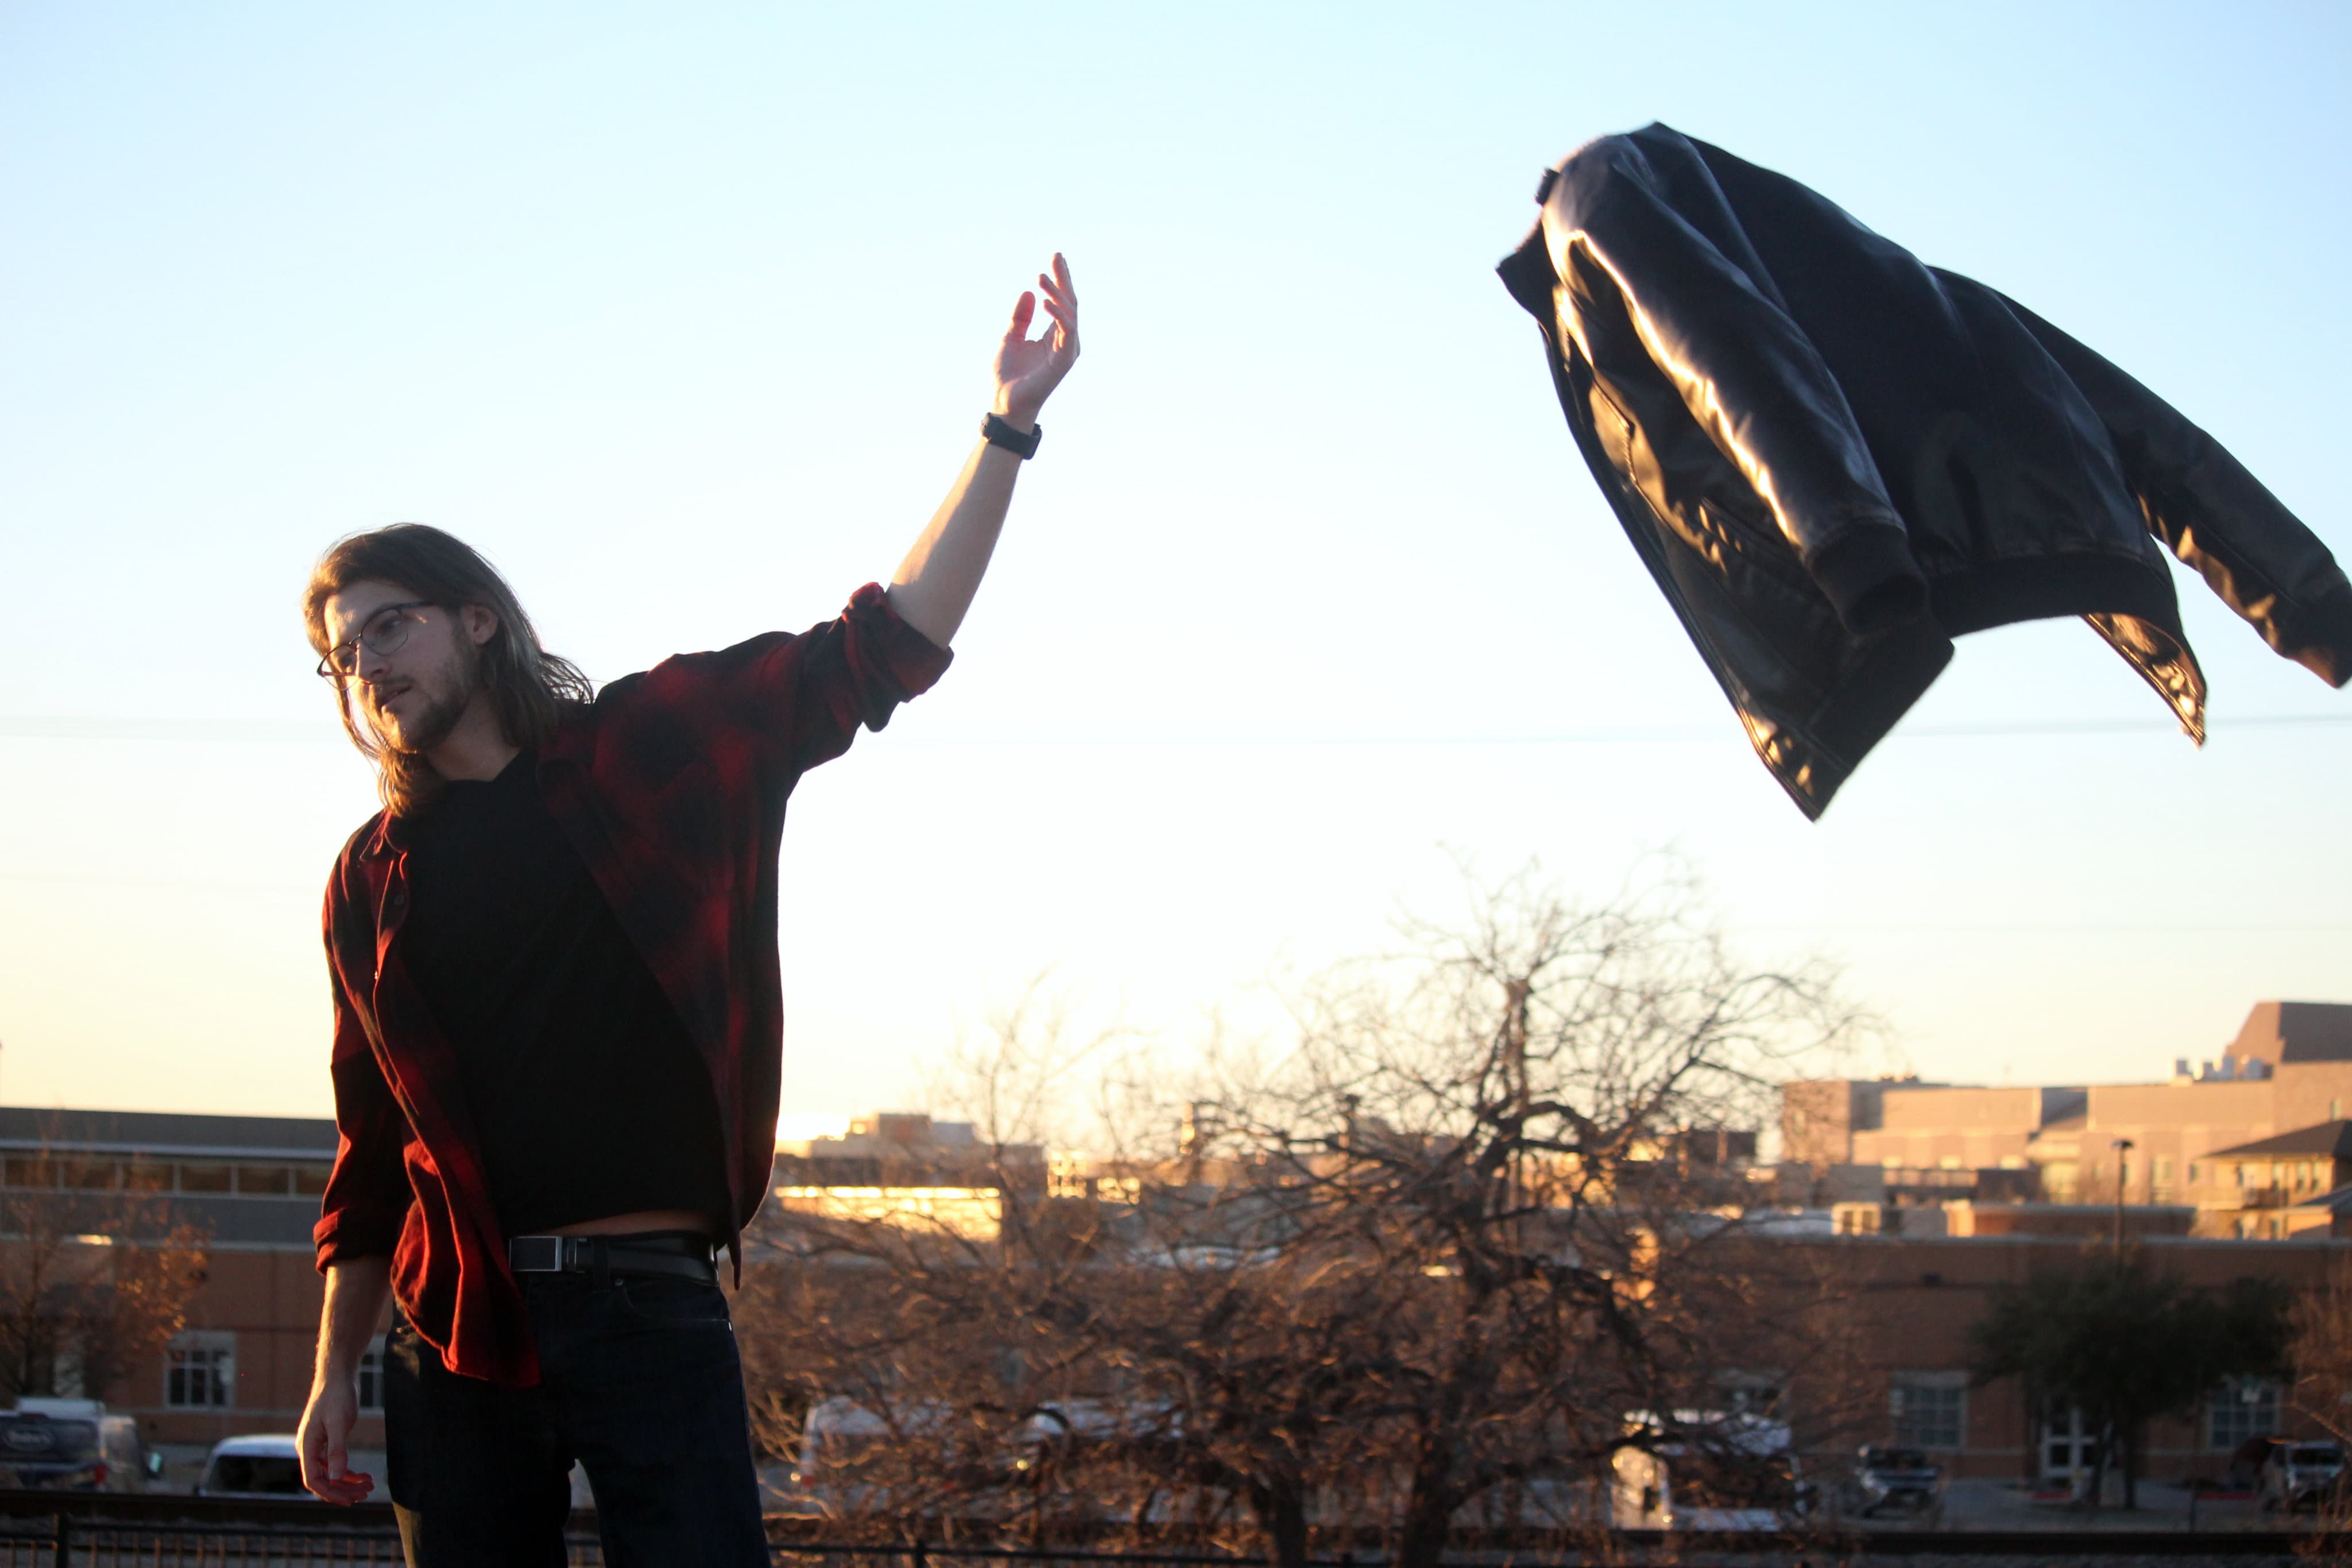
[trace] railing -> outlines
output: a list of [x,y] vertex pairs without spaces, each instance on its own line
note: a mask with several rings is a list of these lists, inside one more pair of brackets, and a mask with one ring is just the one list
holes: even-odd
[[[387,1504],[335,1511],[316,1503],[257,1504],[164,1496],[89,1496],[73,1499],[0,1491],[0,1568],[310,1568],[319,1564],[403,1564],[401,1540]],[[1874,1529],[1863,1535],[1831,1533],[1805,1536],[1617,1532],[1599,1550],[1553,1539],[1542,1544],[1461,1542],[1446,1559],[1455,1568],[1590,1568],[1598,1563],[1678,1563],[1696,1548],[1740,1553],[1760,1563],[1801,1562],[1866,1550],[1871,1556],[2082,1558],[2242,1557],[2343,1561],[2352,1556],[2352,1538],[2318,1532],[2234,1531],[2217,1533],[2162,1530],[1921,1531]],[[1267,1568],[1263,1557],[1068,1545],[1034,1548],[911,1542],[862,1544],[785,1539],[770,1548],[776,1568]],[[572,1568],[602,1568],[603,1555],[589,1518],[574,1516],[564,1559]],[[1387,1568],[1386,1552],[1369,1542],[1359,1552],[1318,1556],[1313,1568]]]
[[[94,1494],[67,1497],[34,1492],[0,1492],[0,1568],[306,1568],[328,1564],[379,1564],[397,1568],[405,1562],[400,1534],[390,1506],[378,1504],[342,1510],[314,1503],[236,1502],[177,1496]],[[572,1568],[601,1568],[603,1555],[592,1528],[569,1533],[565,1561]]]

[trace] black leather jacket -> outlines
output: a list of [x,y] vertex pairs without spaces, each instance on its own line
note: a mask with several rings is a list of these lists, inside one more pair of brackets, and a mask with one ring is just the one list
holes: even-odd
[[2023,620],[2082,614],[2136,667],[2201,742],[2205,683],[2184,637],[2162,540],[2278,651],[2340,686],[2352,677],[2352,586],[2324,545],[2204,432],[2098,355],[1990,287],[1923,264],[1806,187],[1655,124],[1587,144],[1544,180],[1541,222],[1499,272],[1541,327],[1559,397],[1584,456],[1630,537],[1738,713],[1760,758],[1808,817],[1817,817],[1858,762],[1921,695],[1951,656],[1951,636]]

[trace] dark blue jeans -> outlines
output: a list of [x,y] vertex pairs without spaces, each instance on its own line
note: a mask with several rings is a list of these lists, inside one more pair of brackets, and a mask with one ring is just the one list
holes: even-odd
[[717,1286],[666,1277],[620,1276],[600,1291],[583,1274],[522,1276],[541,1370],[538,1386],[515,1391],[449,1372],[404,1320],[396,1320],[386,1346],[384,1397],[389,1483],[410,1568],[562,1568],[571,1465],[581,1462],[594,1494],[606,1564],[618,1568],[764,1568],[768,1563],[740,1363],[724,1293]]

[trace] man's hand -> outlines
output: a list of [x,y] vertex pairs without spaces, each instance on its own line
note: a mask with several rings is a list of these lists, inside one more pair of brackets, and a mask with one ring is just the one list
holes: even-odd
[[[1019,298],[994,364],[997,382],[993,411],[1024,432],[1034,427],[1045,402],[1071,369],[1079,352],[1076,299],[1066,258],[1056,252],[1051,276],[1040,274],[1037,292],[1024,291]],[[1052,325],[1043,336],[1032,341],[1027,336],[1040,301]]]
[[304,1488],[326,1501],[347,1505],[364,1500],[373,1490],[373,1477],[349,1469],[347,1444],[358,1415],[356,1391],[352,1378],[326,1376],[315,1383],[298,1433]]

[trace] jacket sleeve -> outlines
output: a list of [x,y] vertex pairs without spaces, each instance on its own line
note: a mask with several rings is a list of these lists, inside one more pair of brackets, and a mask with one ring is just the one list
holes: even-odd
[[2116,365],[2011,300],[2009,306],[2087,398],[2113,440],[2126,485],[2137,499],[2150,529],[2276,651],[2339,687],[2352,680],[2352,584],[2324,543],[2212,437]]
[[1606,377],[1611,359],[1578,305],[1624,318],[1651,364],[1675,385],[1692,417],[1748,482],[1847,629],[1863,635],[1916,613],[1926,603],[1925,580],[1910,552],[1907,535],[1842,389],[1803,329],[1748,273],[1663,198],[1647,174],[1645,153],[1627,138],[1612,136],[1588,146],[1561,165],[1546,195],[1541,226],[1559,289],[1560,330]]
[[348,1259],[392,1256],[413,1197],[403,1161],[408,1123],[383,1078],[357,1011],[347,993],[334,949],[331,894],[328,956],[333,996],[332,1079],[339,1145],[313,1233],[319,1270]]
[[601,724],[649,763],[665,752],[702,754],[715,737],[741,742],[758,756],[761,772],[785,780],[846,750],[860,726],[880,731],[898,705],[930,688],[953,657],[900,620],[881,586],[870,582],[857,590],[840,616],[801,633],[770,632],[717,651],[673,656],[642,674],[612,683],[597,698]]

